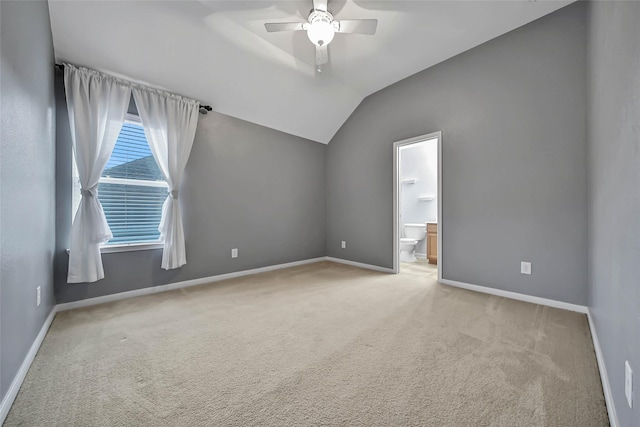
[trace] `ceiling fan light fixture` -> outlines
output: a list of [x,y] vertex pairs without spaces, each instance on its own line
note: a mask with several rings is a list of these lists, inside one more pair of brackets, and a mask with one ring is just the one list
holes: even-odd
[[307,36],[312,43],[317,46],[324,46],[329,44],[333,40],[335,33],[335,28],[333,24],[333,16],[328,12],[316,10],[312,12],[309,18],[309,23],[307,27]]
[[313,8],[310,12],[307,22],[287,22],[265,23],[264,25],[267,32],[294,31],[306,31],[308,38],[315,46],[315,63],[317,72],[321,72],[322,65],[329,63],[329,55],[328,46],[334,38],[336,32],[372,35],[376,33],[378,19],[352,19],[336,21],[333,16],[327,9],[327,4],[329,0],[312,0]]

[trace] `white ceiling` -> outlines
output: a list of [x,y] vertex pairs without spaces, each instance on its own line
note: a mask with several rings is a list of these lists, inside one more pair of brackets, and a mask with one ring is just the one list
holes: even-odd
[[337,34],[329,46],[330,62],[320,75],[314,71],[315,50],[304,32],[266,33],[264,22],[305,21],[311,8],[311,1],[74,1],[50,0],[50,15],[56,59],[96,69],[196,99],[210,105],[219,112],[326,144],[365,97],[389,85],[569,4],[573,1],[396,1],[330,0],[328,9],[339,19],[379,19],[376,35]]

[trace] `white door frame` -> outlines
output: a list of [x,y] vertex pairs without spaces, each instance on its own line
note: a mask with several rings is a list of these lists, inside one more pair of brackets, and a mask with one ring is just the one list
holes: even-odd
[[400,148],[409,145],[434,139],[437,139],[437,162],[438,176],[437,195],[438,211],[437,234],[438,266],[438,282],[442,282],[442,267],[443,263],[442,248],[442,226],[443,222],[442,209],[442,131],[435,132],[395,142],[393,143],[393,181],[394,179],[393,191],[393,270],[396,274],[400,272],[399,257],[399,247],[400,225],[399,221],[400,191],[401,184],[399,179],[400,167]]

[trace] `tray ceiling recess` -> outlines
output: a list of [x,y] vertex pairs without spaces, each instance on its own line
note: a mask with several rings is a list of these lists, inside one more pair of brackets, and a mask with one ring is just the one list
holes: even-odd
[[[321,0],[293,1],[65,1],[49,0],[49,6],[56,62],[64,61],[91,68],[193,98],[213,106],[215,111],[325,144],[329,141],[363,99],[389,85],[563,7],[573,1],[351,1],[329,0],[324,11]],[[329,13],[314,17],[332,26],[333,31],[326,55],[322,47],[319,58],[307,30],[268,32],[265,23],[308,23],[313,10]],[[354,32],[345,30],[357,25],[350,20],[367,20],[365,26]],[[343,26],[335,21],[348,23]]]

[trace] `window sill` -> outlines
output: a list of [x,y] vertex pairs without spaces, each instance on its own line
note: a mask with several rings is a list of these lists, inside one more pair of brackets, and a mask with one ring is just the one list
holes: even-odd
[[156,249],[160,249],[164,248],[164,242],[153,242],[151,243],[139,243],[112,245],[104,245],[100,247],[102,253],[110,253],[121,252],[136,251]]
[[[112,245],[104,245],[100,247],[101,253],[114,253],[134,251],[150,250],[155,249],[160,249],[164,248],[164,242],[153,242],[151,243],[140,243]],[[66,249],[67,254],[69,253],[69,249]]]

